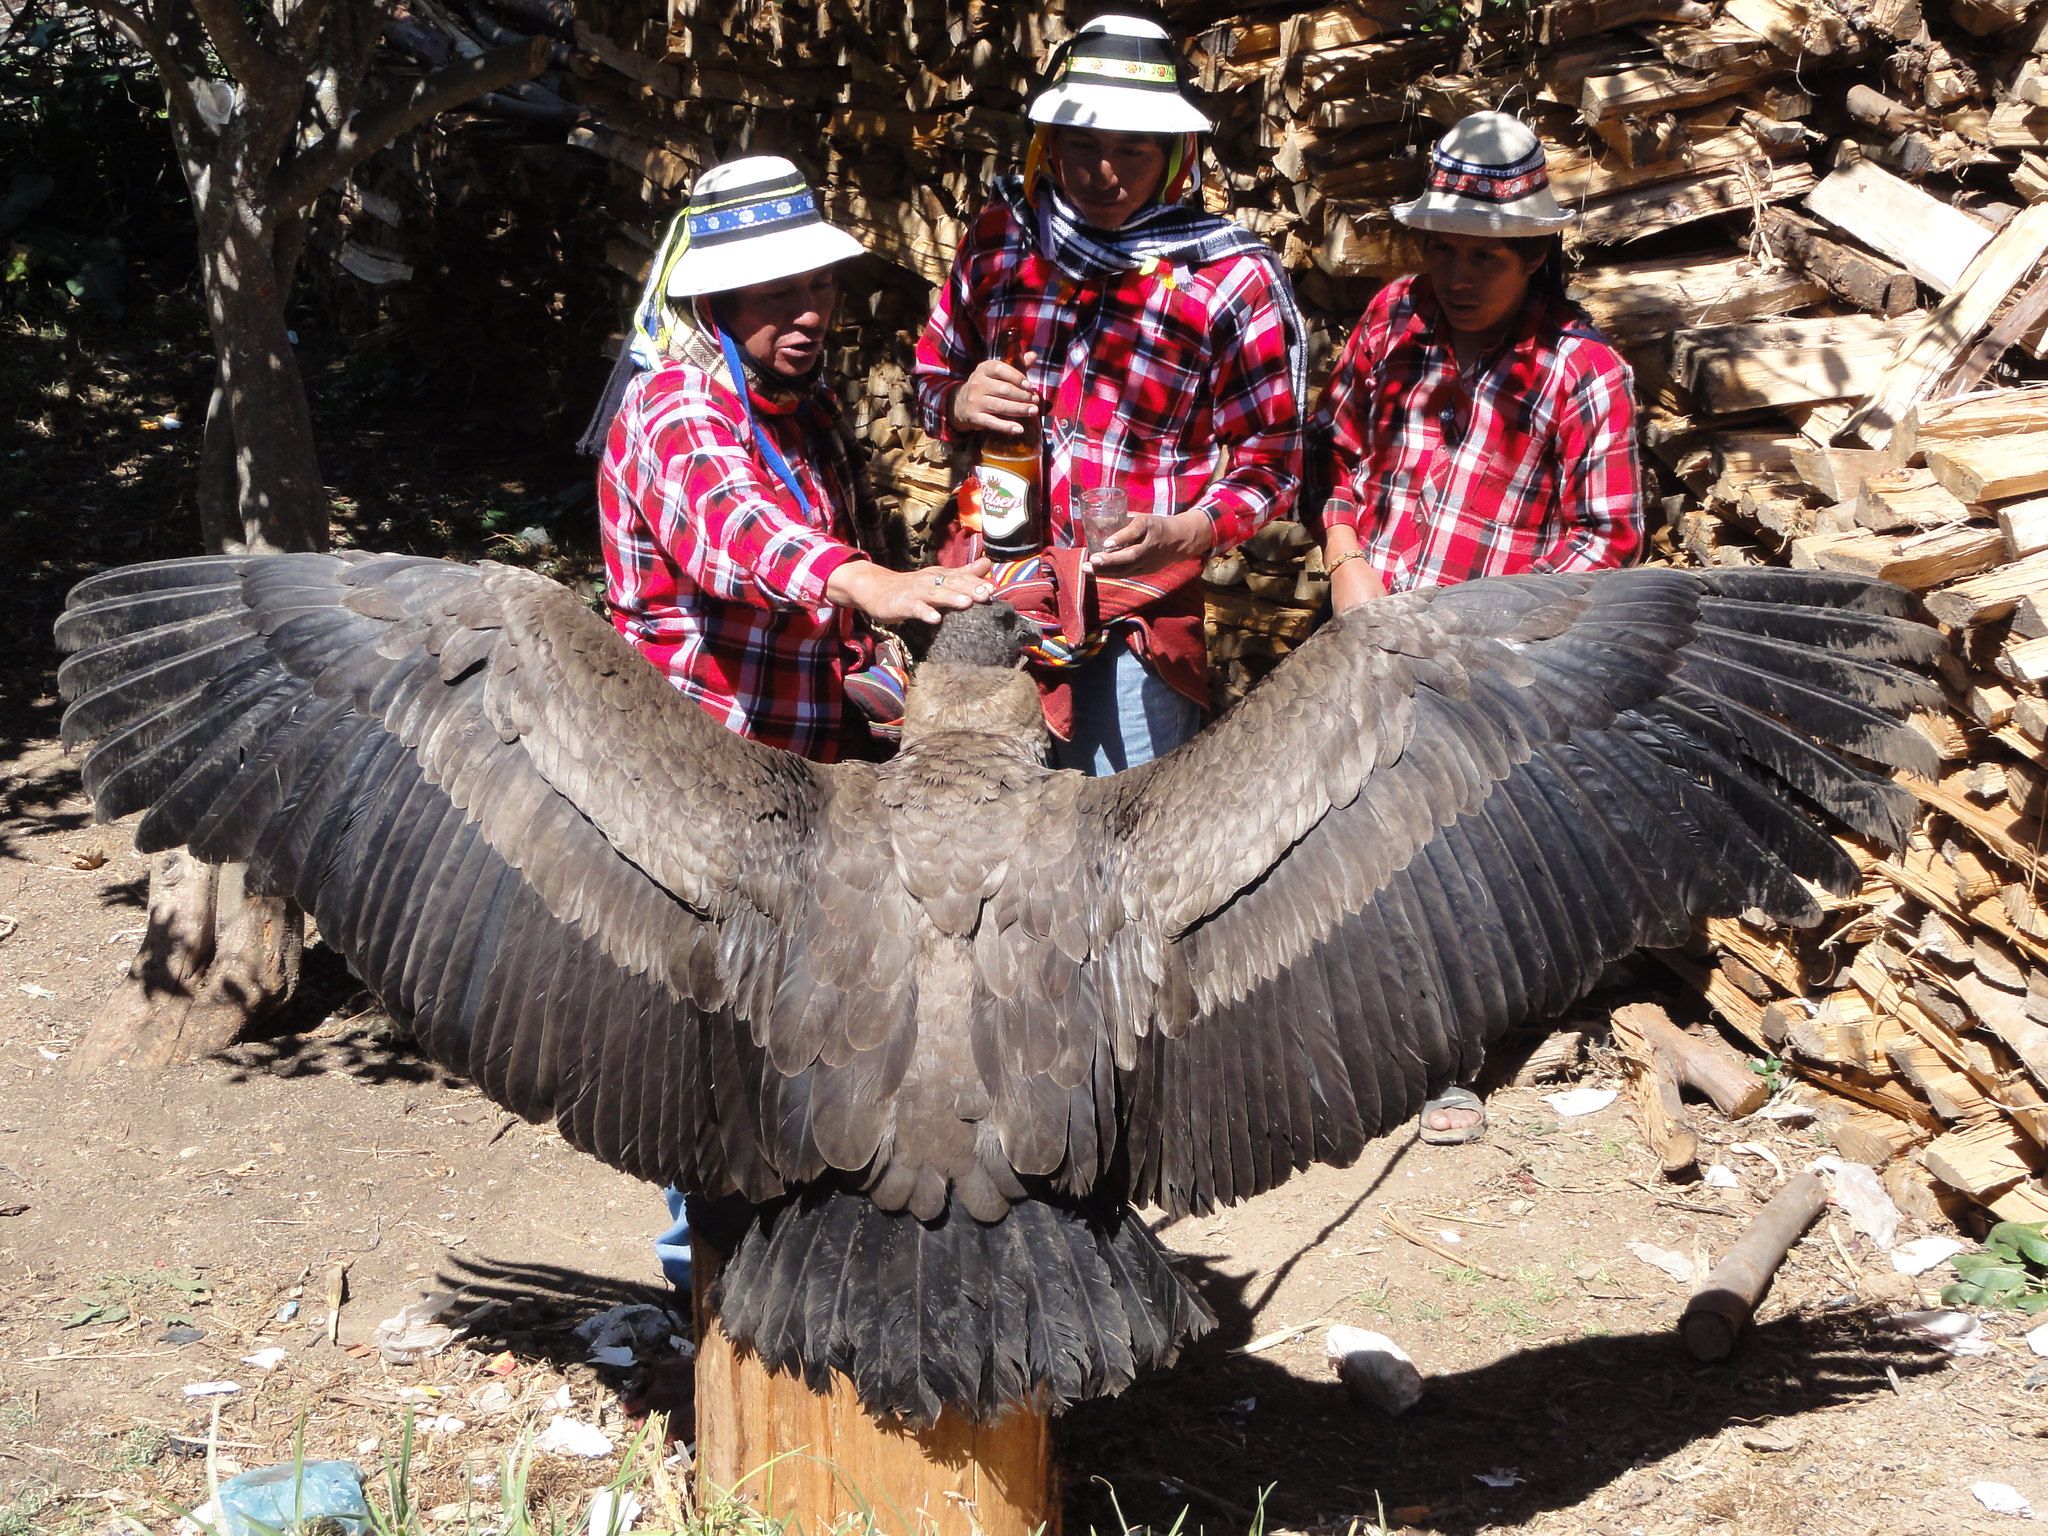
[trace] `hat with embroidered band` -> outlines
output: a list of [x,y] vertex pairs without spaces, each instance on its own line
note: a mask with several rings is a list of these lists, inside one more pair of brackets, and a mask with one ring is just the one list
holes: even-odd
[[1532,130],[1515,117],[1487,110],[1466,116],[1450,129],[1432,148],[1427,182],[1422,197],[1392,207],[1393,217],[1403,224],[1426,231],[1511,238],[1540,236],[1564,228],[1577,216],[1559,206],[1550,190],[1543,146]]
[[1183,68],[1171,35],[1157,24],[1140,18],[1113,14],[1091,20],[1053,56],[1048,87],[1032,100],[1027,115],[1033,123],[1121,132],[1157,134],[1207,133],[1214,125],[1182,94]]
[[808,272],[862,254],[864,247],[854,237],[824,221],[814,191],[790,160],[772,156],[752,156],[717,165],[698,176],[683,218],[683,235],[670,255],[664,290],[669,297],[689,297],[724,292]]

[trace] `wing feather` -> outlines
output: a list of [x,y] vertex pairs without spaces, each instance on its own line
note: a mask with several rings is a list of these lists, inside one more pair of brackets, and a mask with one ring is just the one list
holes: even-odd
[[[1759,905],[1783,921],[1815,920],[1808,879],[1843,888],[1856,871],[1815,819],[1827,816],[1896,844],[1910,824],[1910,797],[1842,752],[1894,766],[1928,768],[1926,744],[1899,717],[1937,697],[1923,671],[1940,647],[1900,594],[1854,577],[1650,570],[1487,581],[1361,606],[1310,639],[1232,714],[1165,759],[1083,793],[1110,849],[1110,886],[1138,939],[1118,939],[1110,954],[1163,946],[1158,974],[1125,980],[1108,964],[1111,995],[1153,987],[1130,1011],[1150,1021],[1120,1077],[1132,1194],[1181,1212],[1267,1189],[1310,1158],[1343,1158],[1415,1110],[1425,1092],[1474,1066],[1484,1045],[1520,1019],[1557,1012],[1585,993],[1610,961],[1639,943],[1680,941],[1696,917]],[[1239,816],[1220,836],[1203,807],[1217,789]],[[1184,972],[1193,1011],[1183,1018],[1173,1001]]]

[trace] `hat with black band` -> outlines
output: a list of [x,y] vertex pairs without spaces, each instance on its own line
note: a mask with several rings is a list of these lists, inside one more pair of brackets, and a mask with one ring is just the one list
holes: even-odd
[[1106,15],[1085,24],[1054,58],[1049,86],[1032,101],[1027,114],[1034,124],[1165,135],[1209,132],[1214,125],[1183,94],[1184,71],[1171,35],[1154,23],[1132,16]]
[[1540,139],[1528,126],[1510,115],[1488,111],[1467,115],[1432,147],[1425,190],[1420,197],[1391,208],[1396,221],[1426,231],[1506,238],[1532,238],[1551,234],[1569,225],[1576,216],[1558,204],[1550,189],[1545,152]]

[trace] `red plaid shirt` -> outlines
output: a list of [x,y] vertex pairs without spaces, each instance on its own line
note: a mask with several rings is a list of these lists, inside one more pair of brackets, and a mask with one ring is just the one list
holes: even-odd
[[689,363],[670,363],[633,380],[610,430],[598,482],[608,601],[615,625],[685,694],[735,732],[825,762],[842,755],[845,720],[843,676],[860,654],[854,613],[826,602],[825,587],[831,573],[849,560],[865,558],[851,543],[852,489],[818,447],[834,406],[822,390],[793,401],[752,393],[756,419],[788,461],[812,506],[808,517],[758,453],[740,399],[719,379]]
[[950,402],[976,366],[1015,337],[1017,350],[1038,354],[1028,378],[1040,397],[1047,443],[1048,541],[1058,546],[1081,542],[1068,514],[1070,493],[1112,480],[1126,491],[1133,512],[1203,510],[1212,520],[1217,551],[1232,549],[1293,505],[1302,465],[1302,407],[1290,383],[1285,329],[1269,268],[1250,256],[1123,276],[1105,287],[1076,285],[1038,250],[1000,199],[984,209],[963,242],[918,345],[915,368],[925,429],[951,440]]
[[1335,366],[1321,411],[1332,442],[1331,484],[1356,504],[1350,516],[1331,506],[1324,520],[1354,525],[1369,563],[1392,592],[1517,572],[1584,570],[1626,565],[1639,555],[1643,534],[1630,372],[1613,349],[1579,313],[1558,302],[1532,298],[1501,346],[1461,375],[1426,277],[1390,283],[1372,302]]

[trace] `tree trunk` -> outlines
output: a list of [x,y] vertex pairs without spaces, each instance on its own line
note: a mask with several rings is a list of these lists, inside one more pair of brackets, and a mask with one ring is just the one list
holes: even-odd
[[148,927],[123,984],[107,1001],[73,1059],[73,1070],[90,1072],[109,1065],[164,1066],[213,1053],[232,1043],[248,1025],[288,999],[297,984],[303,943],[303,915],[290,902],[246,896],[242,885],[243,865],[204,865],[180,848],[152,858]]
[[[235,199],[218,224],[201,208],[202,269],[218,363],[201,452],[198,495],[202,529],[208,552],[284,552],[327,548],[329,507],[320,476],[307,399],[288,332],[284,304],[300,247],[301,220],[286,220],[280,238],[263,212]],[[113,1064],[163,1066],[217,1052],[289,998],[297,985],[304,938],[304,913],[288,900],[248,896],[242,885],[243,866],[204,867],[176,850],[151,861],[148,928],[121,984],[103,1007],[73,1061],[85,1073]],[[224,223],[225,238],[209,238]]]

